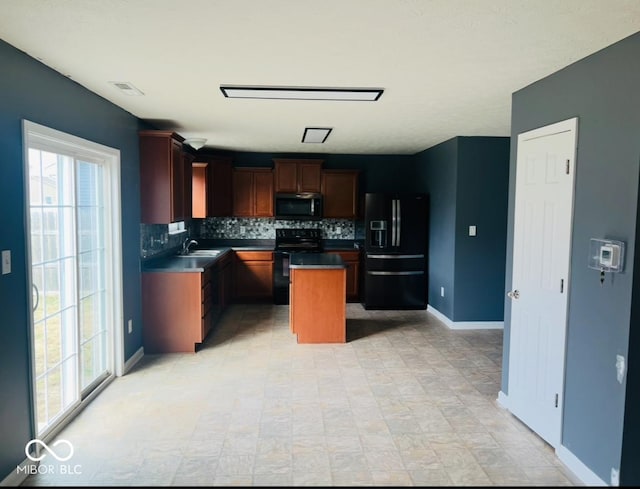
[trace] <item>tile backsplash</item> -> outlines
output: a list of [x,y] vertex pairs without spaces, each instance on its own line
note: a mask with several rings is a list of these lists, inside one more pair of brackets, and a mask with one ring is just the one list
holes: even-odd
[[318,228],[322,230],[322,238],[327,239],[355,239],[355,221],[348,219],[323,219],[315,221],[287,220],[277,220],[273,218],[252,218],[230,217],[221,217],[219,218],[208,218],[192,222],[194,234],[200,237],[210,239],[275,239],[275,229],[280,228]]
[[322,239],[364,239],[364,222],[347,219],[323,219],[316,221],[286,220],[277,220],[273,218],[258,218],[220,217],[218,218],[195,219],[187,223],[187,230],[174,234],[169,234],[167,225],[157,224],[140,224],[140,253],[142,258],[148,258],[168,250],[180,247],[187,237],[210,239],[275,239],[275,229],[280,228],[318,228],[322,230]]
[[192,231],[189,226],[183,231],[171,234],[169,232],[167,224],[140,224],[140,253],[142,258],[147,258],[158,254],[166,250],[180,247],[186,238],[190,236]]

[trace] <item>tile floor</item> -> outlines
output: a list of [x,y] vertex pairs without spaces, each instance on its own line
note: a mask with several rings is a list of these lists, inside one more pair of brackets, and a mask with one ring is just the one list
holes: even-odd
[[[41,474],[29,477],[23,485],[154,486],[167,485],[314,486],[459,486],[466,485],[543,486],[582,485],[559,461],[550,447],[495,402],[501,385],[502,330],[450,330],[427,311],[366,311],[358,304],[348,304],[347,344],[298,345],[288,326],[288,306],[262,305],[233,305],[196,354],[146,355],[128,375],[116,379],[56,437],[71,441],[75,449],[73,458],[65,463],[71,473]],[[41,464],[52,464],[47,457]]]

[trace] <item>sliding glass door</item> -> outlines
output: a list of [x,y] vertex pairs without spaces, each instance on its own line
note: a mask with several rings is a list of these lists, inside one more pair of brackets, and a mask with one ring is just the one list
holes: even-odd
[[114,325],[121,322],[115,311],[119,310],[116,291],[119,287],[115,279],[112,231],[115,224],[119,225],[119,214],[111,210],[109,196],[113,180],[109,154],[103,155],[89,144],[84,148],[82,141],[72,137],[72,142],[39,133],[38,126],[32,125],[26,133],[28,181],[28,211],[32,294],[34,388],[36,403],[36,421],[38,436],[44,435],[77,406],[85,396],[114,372]]

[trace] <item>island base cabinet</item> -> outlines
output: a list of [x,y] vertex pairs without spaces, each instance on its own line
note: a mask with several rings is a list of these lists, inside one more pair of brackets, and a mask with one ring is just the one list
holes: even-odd
[[290,269],[291,278],[290,291],[290,328],[292,333],[297,334],[297,343],[346,343],[346,305],[345,301],[346,287],[346,269]]
[[143,341],[145,353],[196,352],[196,343],[201,343],[211,328],[213,318],[210,301],[207,296],[211,285],[205,281],[205,274],[195,273],[165,273],[151,272],[142,274]]

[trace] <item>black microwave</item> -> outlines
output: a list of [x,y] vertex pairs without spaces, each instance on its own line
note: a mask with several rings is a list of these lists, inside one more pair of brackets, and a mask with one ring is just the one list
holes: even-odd
[[317,193],[298,193],[294,194],[288,193],[275,193],[275,219],[304,219],[308,220],[315,219],[320,219],[322,216],[322,195]]

